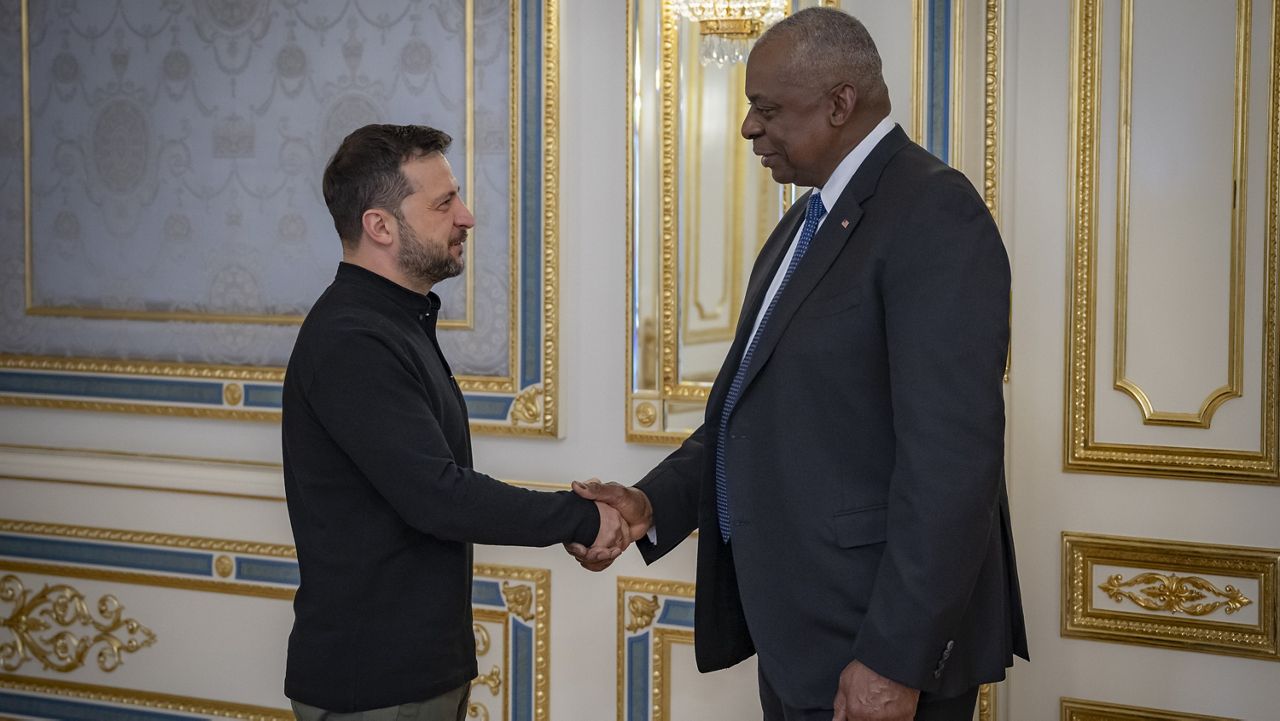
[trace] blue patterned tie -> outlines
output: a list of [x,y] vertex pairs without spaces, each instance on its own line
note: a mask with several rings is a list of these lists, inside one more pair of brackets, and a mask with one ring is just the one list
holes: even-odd
[[728,543],[730,539],[730,516],[725,456],[725,448],[729,418],[739,398],[755,350],[778,300],[807,249],[826,210],[818,191],[814,189],[809,200],[803,225],[796,243],[795,251],[786,269],[778,288],[761,318],[759,325],[743,356],[726,395],[721,412],[715,459],[716,502],[720,533],[723,542]]

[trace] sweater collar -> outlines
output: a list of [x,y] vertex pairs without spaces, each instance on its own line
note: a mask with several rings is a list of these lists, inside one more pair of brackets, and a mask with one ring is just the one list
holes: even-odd
[[348,282],[360,287],[374,291],[411,312],[420,314],[425,313],[433,319],[441,307],[441,301],[435,293],[420,294],[368,269],[345,261],[340,263],[334,281]]

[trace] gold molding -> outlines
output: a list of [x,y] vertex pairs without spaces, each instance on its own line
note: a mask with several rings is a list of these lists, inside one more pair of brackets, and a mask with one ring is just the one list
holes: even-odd
[[1234,130],[1233,135],[1233,203],[1230,236],[1230,276],[1228,314],[1228,382],[1206,395],[1197,412],[1156,411],[1148,395],[1126,372],[1127,342],[1130,205],[1129,201],[1132,129],[1133,0],[1122,0],[1121,8],[1117,194],[1114,348],[1114,388],[1130,396],[1141,409],[1144,424],[1200,428],[1209,428],[1214,413],[1223,404],[1243,395],[1244,297],[1244,270],[1247,172],[1248,85],[1251,32],[1251,0],[1237,0]]
[[50,536],[97,541],[157,546],[190,550],[260,556],[273,558],[296,559],[296,549],[291,545],[240,541],[204,537],[58,524],[6,519],[0,519],[0,532]]
[[1097,64],[1101,54],[1099,0],[1072,0],[1071,71],[1069,155],[1074,186],[1068,232],[1073,244],[1068,283],[1064,443],[1064,470],[1075,472],[1097,472],[1254,483],[1280,483],[1280,435],[1277,431],[1280,375],[1280,319],[1276,316],[1280,288],[1280,216],[1277,212],[1277,197],[1280,192],[1280,1],[1272,1],[1271,70],[1268,145],[1268,165],[1262,337],[1263,350],[1259,413],[1261,430],[1258,451],[1179,446],[1099,442],[1095,437],[1095,369],[1094,348],[1097,288],[1097,207],[1099,87],[1100,79]]
[[0,673],[0,688],[18,692],[33,693],[63,698],[101,702],[219,718],[238,719],[244,721],[293,721],[294,717],[290,710],[136,690],[124,689],[52,679],[23,677],[18,675]]
[[[1277,634],[1280,612],[1277,602],[1277,586],[1280,575],[1280,550],[1192,543],[1177,541],[1066,533],[1062,533],[1064,597],[1061,636],[1280,661],[1280,641]],[[1155,608],[1117,608],[1094,604],[1095,588],[1109,594],[1115,589],[1114,575],[1100,585],[1094,571],[1102,565],[1136,570],[1138,580],[1158,584],[1158,576],[1215,576],[1238,579],[1257,586],[1257,621],[1225,621],[1218,618],[1187,617],[1189,598],[1174,599],[1170,604],[1156,597]]]
[[[551,572],[547,569],[485,564],[474,564],[474,575],[503,580],[503,590],[510,612],[534,625],[533,671],[534,721],[549,721],[550,697],[550,665],[551,661],[550,632],[551,604],[550,592]],[[528,619],[524,619],[516,609],[512,607],[511,597],[507,596],[508,582],[523,582],[532,586],[512,586],[516,588],[524,588],[530,597],[532,613]],[[506,651],[506,667],[510,675],[510,647]]]
[[997,717],[997,707],[996,684],[982,684],[979,689],[979,694],[977,702],[977,717],[978,721],[995,721]]
[[180,590],[292,601],[295,591],[294,587],[278,587],[239,582],[221,581],[210,578],[190,578],[131,571],[110,570],[53,563],[0,560],[0,571],[23,572],[69,578],[114,582]]
[[1061,721],[1240,721],[1239,719],[1183,713],[1157,709],[1114,704],[1064,697],[1060,699]]
[[[652,627],[650,698],[651,721],[665,721],[671,719],[670,674],[667,670],[670,659],[670,646],[675,643],[693,644],[693,631],[688,629],[672,629],[655,626],[653,618],[661,604],[659,596],[693,599],[695,592],[695,583],[628,577],[617,577],[617,615],[615,623],[617,642],[617,721],[626,719],[626,693],[627,689],[626,640],[628,634]],[[630,624],[625,620],[628,609],[635,615],[637,609],[631,603],[640,600],[639,613]],[[631,628],[643,620],[643,625]]]

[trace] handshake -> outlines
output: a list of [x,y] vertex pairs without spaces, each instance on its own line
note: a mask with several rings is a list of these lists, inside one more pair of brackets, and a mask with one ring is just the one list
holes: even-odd
[[597,536],[590,549],[578,543],[567,543],[563,546],[583,567],[591,571],[600,571],[606,568],[632,543],[645,536],[653,523],[653,511],[647,496],[640,490],[613,482],[603,483],[594,478],[586,482],[572,482],[573,491],[579,496],[595,502],[600,515],[600,528]]

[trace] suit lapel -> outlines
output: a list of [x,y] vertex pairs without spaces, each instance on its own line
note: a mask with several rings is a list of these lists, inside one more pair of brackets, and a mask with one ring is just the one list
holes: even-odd
[[[902,128],[897,126],[875,147],[856,172],[827,216],[789,280],[786,287],[778,296],[768,323],[763,328],[740,392],[744,395],[754,379],[767,362],[796,311],[826,273],[854,233],[863,214],[862,203],[873,195],[882,173],[891,158],[909,142]],[[750,326],[746,327],[745,335],[750,333]],[[744,335],[740,326],[738,336]]]
[[718,409],[735,373],[750,336],[765,293],[780,265],[782,259],[804,217],[805,203],[797,201],[784,215],[762,248],[753,269],[744,298],[734,340],[709,395],[708,408]]

